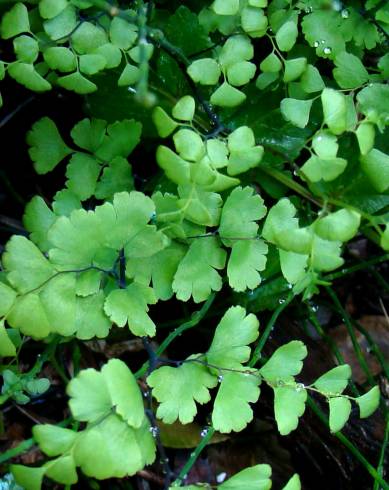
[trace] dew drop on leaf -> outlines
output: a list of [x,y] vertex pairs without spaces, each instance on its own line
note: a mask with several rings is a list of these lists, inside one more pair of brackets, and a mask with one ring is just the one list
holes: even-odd
[[319,41],[315,41],[313,45],[314,45],[315,49],[316,48],[320,45]]
[[305,390],[305,385],[302,383],[297,383],[296,386],[296,391],[299,392],[303,390],[304,388]]
[[325,47],[323,51],[325,55],[326,54],[330,54],[332,50],[331,49],[330,47]]
[[208,428],[204,428],[200,433],[200,436],[203,438],[207,436],[208,432]]
[[342,18],[347,19],[349,16],[349,11],[347,9],[343,9],[341,13]]

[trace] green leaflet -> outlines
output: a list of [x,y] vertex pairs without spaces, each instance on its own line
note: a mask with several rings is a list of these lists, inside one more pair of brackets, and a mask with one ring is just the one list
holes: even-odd
[[266,265],[266,255],[269,247],[261,240],[252,240],[242,241],[236,241],[232,248],[227,268],[227,273],[230,285],[235,291],[240,292],[249,289],[253,290],[261,283],[261,277],[259,272],[265,269]]
[[0,357],[12,357],[16,355],[16,347],[10,338],[8,334],[7,330],[4,325],[4,320],[0,320]]
[[270,479],[271,473],[271,467],[265,463],[258,465],[246,468],[230,478],[225,482],[218,486],[219,490],[238,490],[242,489],[251,490],[270,490],[272,484]]
[[[253,238],[257,235],[258,227],[255,221],[259,220],[265,216],[266,212],[263,199],[258,194],[254,195],[253,190],[249,187],[236,187],[228,197],[223,207],[220,220],[219,234],[223,242],[226,246],[233,246],[239,238]],[[230,139],[230,146],[232,144]]]
[[382,192],[386,191],[389,187],[389,156],[377,149],[374,148],[365,155],[361,156],[360,160],[362,169],[367,176],[373,186],[378,192]]
[[52,457],[57,456],[68,451],[74,443],[78,435],[72,430],[48,424],[41,424],[33,427],[33,435],[35,440],[39,445],[42,451],[47,455]]
[[366,69],[358,57],[352,54],[345,52],[343,52],[336,55],[335,62],[336,67],[333,71],[334,78],[340,87],[344,89],[354,89],[359,87],[368,81],[369,76]]
[[313,385],[319,390],[323,393],[333,395],[342,393],[346,387],[351,376],[351,369],[349,365],[341,365],[332,369],[318,378]]
[[194,61],[187,69],[189,75],[194,81],[203,85],[214,85],[218,83],[221,73],[220,67],[216,61],[212,58],[205,58]]
[[281,100],[281,111],[285,119],[298,127],[303,128],[308,124],[309,119],[309,115],[311,108],[313,100],[299,100],[288,98]]
[[325,88],[321,94],[321,98],[323,109],[324,121],[327,125],[332,133],[336,135],[342,134],[346,130],[347,126],[346,113],[347,115],[346,96],[339,92],[329,88]]
[[157,300],[152,289],[146,286],[132,282],[126,289],[117,289],[113,291],[108,295],[104,305],[104,309],[109,318],[120,327],[124,327],[127,322],[130,329],[136,336],[154,336],[156,329],[155,324],[147,314],[148,310],[148,304],[155,304]]
[[352,210],[342,209],[333,213],[332,213],[321,219],[315,224],[315,233],[325,240],[338,240],[345,242],[351,239],[358,231],[361,218],[360,214]]
[[222,286],[222,279],[216,270],[224,268],[226,257],[226,252],[220,248],[215,237],[206,237],[192,242],[187,253],[184,258],[180,263],[174,278],[172,288],[179,300],[186,301],[192,296],[195,302],[199,303],[206,300],[212,291],[219,291]]
[[340,431],[344,426],[346,424],[351,412],[351,403],[349,399],[342,397],[335,397],[329,399],[329,411],[330,409],[329,418],[329,424],[331,432],[335,433]]
[[307,397],[307,391],[297,385],[295,386],[280,386],[274,388],[274,405],[275,417],[278,429],[281,435],[287,435],[298,427],[298,417],[302,416],[305,410],[305,404]]
[[295,474],[288,482],[282,490],[301,490],[301,484],[300,479],[298,474]]
[[249,403],[254,403],[258,400],[260,393],[258,386],[261,380],[254,370],[252,375],[249,370],[245,373],[233,372],[227,372],[221,376],[222,378],[220,385],[214,404],[212,415],[212,424],[215,429],[223,433],[228,433],[232,431],[242,431],[253,418],[253,413]]
[[50,119],[46,117],[37,121],[27,135],[27,142],[31,147],[29,151],[30,158],[35,162],[35,168],[38,173],[43,174],[53,170],[59,162],[73,151],[66,145],[62,139],[54,122]]
[[22,2],[18,2],[7,12],[3,15],[0,28],[1,32],[1,37],[4,39],[8,39],[13,37],[24,32],[28,32],[30,30],[30,26],[27,8]]
[[273,383],[279,380],[284,381],[288,381],[291,376],[295,376],[301,372],[303,365],[302,361],[307,355],[307,350],[304,344],[300,341],[292,341],[277,349],[263,367],[259,371],[266,381]]
[[153,388],[153,395],[160,403],[157,412],[157,417],[163,420],[164,423],[170,424],[174,422],[178,419],[181,423],[186,424],[192,422],[197,412],[196,402],[202,404],[207,403],[210,399],[209,388],[215,387],[217,383],[217,378],[209,372],[206,367],[191,360],[191,358],[196,359],[200,355],[193,355],[178,368],[174,368],[167,366],[162,367],[154,371],[147,379],[148,384]]
[[378,408],[380,400],[380,391],[378,386],[374,386],[373,388],[368,391],[368,392],[361,396],[356,398],[355,400],[359,407],[360,413],[360,418],[364,418],[368,417]]
[[229,308],[217,326],[212,343],[206,355],[209,364],[222,368],[242,369],[242,364],[249,360],[251,350],[248,345],[256,340],[258,336],[259,322],[253,314],[246,315],[246,311],[242,307],[237,306]]

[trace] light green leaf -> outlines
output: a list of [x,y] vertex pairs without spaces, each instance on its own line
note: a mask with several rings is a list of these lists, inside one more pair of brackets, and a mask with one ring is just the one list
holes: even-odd
[[107,134],[103,139],[101,146],[96,151],[96,156],[105,161],[109,161],[118,156],[127,158],[138,144],[140,140],[142,129],[142,124],[132,119],[130,120],[125,119],[114,123],[107,126]]
[[73,445],[77,438],[77,432],[69,429],[47,424],[40,424],[34,426],[32,430],[34,439],[38,443],[41,450],[47,455],[51,457],[54,457],[67,452]]
[[111,359],[102,367],[101,372],[104,381],[107,386],[111,399],[112,406],[115,407],[115,411],[119,415],[130,425],[135,428],[140,428],[144,421],[145,417],[143,401],[140,389],[133,374],[123,361],[116,359]]
[[38,5],[40,14],[42,18],[47,19],[53,18],[62,12],[68,5],[68,0],[41,0]]
[[261,90],[265,89],[272,83],[276,80],[278,79],[279,75],[278,73],[263,73],[261,74],[260,74],[256,81],[256,87]]
[[208,139],[205,144],[206,144],[206,152],[209,159],[211,163],[212,167],[216,169],[225,167],[228,163],[228,149],[226,143],[220,140],[216,139]]
[[41,286],[56,273],[54,268],[35,245],[25,237],[18,235],[14,235],[9,241],[6,246],[6,250],[2,256],[2,260],[4,268],[7,273],[7,278],[11,285],[17,289],[21,293],[26,293]]
[[11,308],[15,301],[17,294],[13,289],[4,283],[0,281],[0,316],[5,316]]
[[[117,478],[123,478],[128,475],[132,475],[154,461],[156,448],[154,440],[150,432],[150,426],[146,419],[141,429],[135,429],[129,426],[118,416],[111,414],[100,423],[83,432],[73,452],[74,457],[84,474],[98,479]],[[93,448],[93,458],[91,458],[91,448]]]
[[44,174],[54,169],[59,162],[72,152],[72,151],[65,143],[61,137],[55,124],[51,119],[44,117],[35,123],[27,134],[27,142],[30,146],[29,153],[31,159],[33,160],[36,171],[40,174]]
[[332,213],[321,219],[315,224],[315,232],[322,238],[328,240],[338,240],[345,242],[354,237],[358,231],[361,219],[360,214],[355,211],[346,209],[342,209],[333,213]]
[[57,83],[62,87],[68,90],[73,91],[79,94],[84,95],[95,92],[97,90],[97,86],[92,82],[86,78],[82,76],[80,72],[77,72],[64,76],[58,78]]
[[360,158],[361,163],[361,167],[363,171],[367,176],[369,180],[373,186],[377,191],[381,193],[386,191],[389,187],[389,155],[386,154],[375,148],[368,153]]
[[312,146],[317,155],[322,159],[328,159],[335,158],[337,154],[339,146],[337,141],[337,137],[328,131],[322,130],[316,133],[312,141]]
[[295,21],[289,20],[282,25],[276,34],[276,41],[278,46],[281,51],[290,51],[294,45],[296,41],[298,35],[298,31],[297,26]]
[[206,300],[212,291],[220,291],[222,284],[222,280],[216,269],[224,269],[226,257],[226,252],[221,249],[215,237],[207,237],[206,239],[194,240],[184,258],[181,262],[174,277],[173,286],[173,290],[180,301],[187,301],[192,295],[195,302],[198,303]]
[[256,340],[258,336],[259,323],[256,317],[252,313],[246,316],[246,312],[244,308],[239,306],[229,308],[220,321],[216,329],[212,343],[206,355],[208,363],[219,368],[242,369],[242,364],[249,360],[251,350],[248,345]]
[[334,78],[340,87],[344,89],[355,89],[366,83],[369,79],[369,75],[361,60],[356,56],[350,53],[342,52],[337,54],[334,60],[336,67],[333,71]]
[[161,107],[157,106],[154,110],[152,114],[152,118],[157,130],[159,137],[165,138],[171,134],[177,127],[177,124]]
[[196,224],[210,226],[216,226],[219,224],[222,204],[222,199],[220,195],[216,193],[205,191],[199,186],[188,184],[186,185],[180,185],[178,188],[179,197],[178,206],[181,208],[186,219]]
[[315,155],[312,155],[305,163],[301,168],[301,172],[312,182],[318,182],[323,179],[325,182],[329,182],[335,179],[344,172],[347,165],[347,160],[340,158],[336,158],[322,159]]
[[124,19],[115,16],[111,22],[109,34],[111,40],[113,44],[124,50],[128,50],[135,42],[137,38],[137,29],[135,25],[131,24]]
[[[16,347],[10,338],[8,334],[7,330],[4,325],[4,320],[0,320],[0,357],[11,357],[16,356]],[[2,294],[2,287],[2,283],[0,283],[0,294]],[[1,302],[3,303],[3,298],[1,298]]]
[[125,289],[120,289],[112,291],[107,297],[104,307],[104,309],[109,318],[120,327],[124,327],[128,323],[129,328],[134,335],[141,336],[154,336],[156,328],[154,323],[147,314],[148,310],[148,304],[155,304],[157,300],[152,289],[144,285],[132,283]]
[[75,274],[71,273],[64,273],[52,278],[48,284],[44,287],[40,293],[41,302],[52,331],[64,336],[71,336],[76,330],[76,326],[75,322],[76,316]]
[[205,152],[205,148],[201,137],[195,131],[188,129],[181,129],[174,134],[173,139],[175,146],[176,150],[182,158],[186,160],[195,162],[202,158]]
[[2,16],[1,24],[0,28],[1,32],[1,37],[4,39],[8,39],[13,37],[24,32],[30,32],[30,26],[27,7],[22,3],[18,2],[8,11]]
[[104,69],[106,65],[106,59],[102,55],[96,54],[87,54],[79,56],[79,68],[81,72],[87,75],[93,75]]
[[368,391],[368,392],[361,396],[356,398],[355,400],[359,407],[360,413],[360,418],[366,418],[373,414],[379,405],[380,399],[380,390],[378,386],[374,386],[373,388]]
[[355,133],[357,138],[361,154],[366,155],[372,150],[374,146],[375,136],[375,130],[373,124],[364,122],[360,124],[357,129]]
[[[157,417],[161,419],[164,423],[171,424],[178,419],[183,425],[192,422],[197,412],[196,402],[202,404],[206,403],[211,399],[209,389],[215,387],[217,383],[217,377],[210,374],[206,366],[194,362],[190,362],[191,357],[178,368],[164,366],[156,370],[147,378],[147,383],[153,388],[152,394],[160,403],[157,410]],[[200,356],[194,355],[193,359]]]
[[86,200],[94,194],[96,187],[97,180],[99,176],[101,168],[99,163],[92,155],[76,152],[78,153],[74,153],[67,166],[66,175],[67,179],[66,186],[82,201]]
[[309,93],[318,92],[324,89],[325,85],[319,71],[314,65],[308,64],[305,70],[300,79],[301,87],[305,92]]
[[256,65],[248,61],[242,61],[231,65],[227,69],[227,78],[229,83],[234,86],[239,86],[246,85],[255,75],[256,69]]
[[173,242],[169,247],[148,258],[131,261],[127,264],[126,270],[126,274],[129,278],[133,278],[136,282],[148,285],[152,282],[153,289],[157,298],[163,300],[167,300],[171,298],[173,294],[172,285],[173,279],[179,264],[184,256],[186,249],[178,243]]
[[321,94],[321,98],[323,109],[324,121],[327,125],[332,133],[336,135],[342,134],[347,129],[346,110],[346,96],[340,92],[330,88],[325,88]]
[[81,208],[81,202],[77,198],[71,191],[67,189],[62,190],[57,192],[54,197],[54,200],[52,204],[53,210],[59,216],[63,215],[65,216],[69,216],[73,210]]
[[254,54],[254,49],[252,44],[250,40],[247,36],[243,35],[238,35],[229,37],[223,46],[219,55],[219,61],[221,65],[225,68],[240,61],[245,60],[249,60],[253,58]]
[[287,435],[297,428],[299,417],[302,416],[305,410],[305,403],[307,399],[307,391],[298,387],[281,386],[274,388],[274,409],[278,430],[281,435]]
[[26,35],[22,35],[14,39],[13,42],[14,49],[17,59],[23,62],[28,63],[34,63],[38,57],[39,51],[39,46],[37,41],[31,37]]
[[33,65],[28,63],[19,62],[14,64],[10,64],[8,67],[8,74],[19,83],[32,91],[41,92],[47,91],[51,89],[51,84],[46,80],[35,70]]
[[382,235],[381,236],[380,244],[383,249],[385,250],[389,250],[389,225],[386,225],[385,229]]
[[95,294],[100,290],[103,274],[101,271],[94,269],[90,269],[77,274],[76,285],[75,290],[77,296],[85,297],[90,295]]
[[69,382],[66,389],[67,393],[71,398],[69,402],[69,406],[74,419],[84,422],[95,422],[109,414],[112,408],[112,403],[110,393],[107,385],[101,373],[91,368],[83,370]]
[[8,324],[14,328],[19,329],[24,335],[28,335],[36,339],[41,339],[47,337],[51,331],[51,327],[49,323],[41,301],[37,293],[32,293],[24,296],[20,296],[16,301],[12,309],[7,317]]
[[277,73],[281,70],[282,66],[282,62],[276,54],[272,52],[272,53],[267,56],[260,64],[260,69],[262,72],[269,73]]
[[184,96],[176,103],[172,110],[172,114],[174,118],[183,121],[192,121],[195,113],[195,101],[193,97],[189,96]]
[[78,21],[75,9],[73,5],[67,4],[69,5],[56,16],[44,22],[43,25],[45,31],[50,38],[55,41],[58,39],[63,39],[70,35],[76,27]]
[[299,281],[303,279],[306,274],[306,268],[308,264],[308,255],[283,250],[279,249],[280,260],[281,270],[283,275],[287,281],[291,284],[295,284]]
[[325,394],[329,394],[333,395],[337,394],[341,394],[347,386],[352,373],[349,365],[345,364],[336,367],[332,369],[318,378],[313,384],[313,386]]
[[295,217],[296,209],[292,203],[286,198],[279,200],[277,204],[272,207],[268,213],[262,232],[262,236],[269,242],[276,243],[278,234],[285,230],[289,230],[298,228],[298,221]]
[[108,42],[108,38],[106,33],[104,29],[100,26],[87,21],[84,21],[72,35],[71,38],[72,47],[81,55],[90,53]]
[[93,51],[94,54],[98,54],[104,57],[106,61],[106,68],[109,69],[118,67],[120,65],[122,58],[122,52],[120,48],[110,43],[107,43],[100,46]]
[[123,86],[130,86],[134,85],[139,81],[140,75],[140,69],[136,66],[130,64],[126,64],[126,65],[118,80],[118,86],[122,87]]
[[43,466],[46,468],[46,476],[56,481],[65,485],[71,485],[77,483],[78,479],[75,462],[72,455],[65,455],[47,463]]
[[335,397],[329,399],[329,421],[330,431],[333,433],[339,432],[344,426],[347,422],[349,418],[351,411],[351,403],[349,399],[342,397]]
[[110,321],[104,313],[104,306],[105,296],[103,290],[85,297],[76,297],[76,337],[82,340],[88,340],[94,337],[101,338],[106,338],[112,325]]
[[259,220],[265,216],[266,210],[263,199],[257,194],[254,195],[254,190],[250,187],[236,187],[228,197],[223,207],[220,221],[219,234],[223,242],[227,246],[232,246],[237,238],[253,238],[257,235],[258,227],[255,221]]
[[232,431],[241,432],[253,418],[253,411],[248,403],[254,403],[258,400],[260,393],[258,386],[261,380],[254,370],[252,375],[248,369],[246,373],[232,372],[227,372],[222,375],[222,379],[214,404],[212,415],[212,424],[215,429],[222,433],[229,433]]
[[71,136],[74,142],[81,148],[89,151],[93,153],[99,148],[103,141],[105,133],[107,122],[99,119],[91,119],[85,118],[76,124],[71,131]]
[[212,58],[204,58],[195,61],[191,63],[187,69],[187,71],[192,80],[203,85],[213,85],[217,84],[221,74],[221,71],[217,61]]
[[241,126],[232,132],[228,137],[228,147],[231,152],[235,151],[246,150],[254,146],[255,144],[255,138],[253,130],[247,126]]
[[212,3],[212,7],[216,14],[221,15],[234,15],[238,12],[239,8],[239,0],[215,0],[213,4]]
[[389,108],[388,110],[389,86],[384,84],[375,83],[369,85],[357,93],[358,109],[359,111],[366,116],[368,121],[378,125],[378,127],[382,132],[388,123]]
[[241,104],[246,99],[246,95],[226,82],[224,82],[211,96],[210,101],[213,105],[224,107],[234,107]]
[[303,360],[307,355],[307,349],[303,342],[294,340],[282,346],[275,351],[270,358],[260,370],[260,374],[269,382],[276,382],[279,380],[289,380],[290,376],[295,376],[301,372],[303,365]]
[[283,488],[282,490],[301,490],[301,484],[300,479],[298,474],[295,474],[288,482]]
[[304,15],[301,25],[303,33],[310,46],[315,48],[318,56],[326,58],[328,57],[332,58],[336,54],[345,50],[345,42],[339,25],[343,20],[339,14],[333,10],[322,9],[318,8],[313,12],[308,15]]
[[270,490],[272,483],[270,479],[271,475],[271,467],[265,463],[258,465],[246,468],[230,478],[225,482],[218,486],[218,490]]
[[344,261],[340,256],[341,254],[341,245],[342,245],[340,241],[330,241],[324,240],[317,236],[318,235],[313,235],[312,247],[311,254],[311,264],[315,270],[320,271],[330,271],[335,269],[343,265]]
[[265,270],[266,264],[266,255],[268,251],[268,247],[263,240],[254,240],[238,241],[233,245],[228,263],[227,270],[229,284],[236,292],[242,292],[247,289],[254,290],[261,282],[261,278],[259,271]]
[[58,70],[62,72],[70,72],[75,70],[77,66],[77,62],[75,54],[68,48],[62,47],[56,46],[58,47],[50,47],[43,52],[43,56],[45,61],[50,68],[54,70]]
[[268,19],[263,10],[261,9],[250,7],[244,7],[241,12],[241,24],[242,28],[250,37],[257,38],[264,36],[266,32],[268,25]]
[[286,83],[293,81],[299,78],[304,72],[306,68],[307,64],[307,60],[304,56],[299,58],[297,58],[286,60],[284,64],[285,68],[284,76],[283,77],[283,81]]
[[21,465],[11,465],[11,471],[15,479],[16,483],[26,490],[41,490],[42,481],[46,470],[44,467],[28,467]]
[[281,101],[281,112],[284,118],[289,121],[293,124],[298,127],[303,128],[308,124],[310,111],[312,106],[313,100],[299,100],[290,98],[286,98]]
[[108,165],[104,168],[102,176],[96,186],[95,196],[99,199],[111,199],[115,192],[130,191],[134,189],[134,183],[132,173],[132,167],[125,158],[118,156],[110,161]]

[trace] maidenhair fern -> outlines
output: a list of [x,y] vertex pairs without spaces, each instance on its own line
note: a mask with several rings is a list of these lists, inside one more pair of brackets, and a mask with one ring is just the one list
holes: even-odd
[[[296,429],[312,393],[328,403],[330,432],[340,432],[349,419],[353,405],[358,406],[361,419],[370,416],[380,404],[378,385],[356,397],[346,393],[352,370],[342,363],[305,385],[299,378],[308,350],[301,340],[293,340],[275,349],[267,360],[260,355],[277,316],[296,297],[305,302],[331,283],[328,273],[344,266],[346,244],[360,233],[389,251],[389,159],[386,141],[389,112],[388,8],[381,1],[357,1],[351,6],[325,0],[220,0],[199,2],[196,14],[183,5],[174,14],[142,1],[131,7],[101,0],[43,0],[14,3],[1,17],[1,34],[14,58],[0,61],[0,78],[8,77],[36,93],[59,88],[98,98],[111,76],[122,90],[115,97],[131,98],[132,113],[125,117],[95,116],[93,97],[86,99],[90,114],[62,136],[55,121],[46,116],[36,121],[27,135],[29,154],[38,175],[62,169],[63,185],[50,202],[37,195],[27,204],[23,221],[28,236],[13,235],[4,248],[0,281],[0,356],[18,359],[23,336],[46,342],[108,338],[113,327],[128,328],[127,337],[141,337],[150,361],[135,374],[121,359],[112,359],[100,367],[77,371],[67,385],[72,428],[41,423],[33,428],[33,437],[48,460],[39,466],[11,465],[16,483],[0,482],[0,486],[40,490],[44,476],[69,487],[78,481],[78,470],[95,479],[120,478],[135,474],[162,455],[156,418],[166,424],[193,422],[201,404],[210,413],[202,441],[183,469],[188,472],[206,443],[218,433],[241,432],[254,418],[253,407],[261,402],[261,390],[265,385],[274,393],[274,418],[279,434],[286,435]],[[159,357],[178,335],[201,322],[215,295],[224,288],[232,293],[203,353],[194,351],[179,361]],[[24,404],[48,390],[48,380],[38,376],[50,353],[23,375],[11,364],[2,369],[3,384],[0,401]],[[158,319],[149,306],[174,298],[183,302],[204,303],[203,308],[154,350],[148,339],[161,336]],[[271,489],[271,467],[260,463],[241,471],[216,487],[222,490]],[[132,163],[147,145],[155,150],[156,167],[146,162],[154,176],[145,186],[138,185]],[[252,295],[260,305],[255,311],[278,308],[264,332],[249,307]],[[166,474],[165,488],[194,490],[198,485],[185,486],[185,474]],[[293,475],[283,490],[300,490],[300,477]],[[384,489],[389,487],[369,464],[368,470]],[[168,90],[174,82],[179,95]],[[200,488],[216,488],[205,483]]]

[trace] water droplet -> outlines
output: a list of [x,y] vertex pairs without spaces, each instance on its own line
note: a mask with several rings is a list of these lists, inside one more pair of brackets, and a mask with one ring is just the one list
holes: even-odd
[[326,41],[323,39],[321,40],[321,44],[325,44]]
[[223,375],[219,375],[218,378],[218,382],[221,383],[222,382],[224,378]]
[[319,41],[315,41],[313,45],[316,49],[320,44]]
[[334,10],[338,12],[341,11],[343,6],[342,7],[342,2],[338,0],[334,0],[332,3],[332,6]]
[[313,12],[313,10],[312,6],[307,6],[305,9],[305,13],[306,13],[308,14]]
[[332,51],[330,47],[325,47],[323,51],[325,55],[326,54],[327,55],[331,53],[331,51]]
[[254,295],[254,291],[253,290],[249,290],[247,294],[249,296],[253,296]]
[[281,298],[279,300],[279,304],[281,304],[285,303],[285,299]]
[[347,9],[343,9],[341,13],[342,18],[347,19],[349,16],[349,11]]
[[278,380],[277,383],[278,386],[284,386],[284,384],[285,384],[283,380]]
[[144,398],[148,398],[149,397],[149,393],[150,392],[147,391],[143,392],[143,394]]
[[158,435],[159,431],[158,427],[153,426],[152,425],[149,429],[150,432],[155,439]]
[[200,433],[200,436],[203,438],[207,436],[208,432],[208,428],[204,428]]
[[297,383],[296,386],[296,391],[299,392],[303,390],[304,388],[305,390],[305,385],[302,383]]
[[217,484],[218,483],[223,483],[227,476],[227,473],[225,472],[223,472],[219,474],[216,477]]
[[312,305],[311,308],[312,312],[317,312],[319,308],[317,305]]
[[288,283],[287,287],[289,288],[287,289],[292,289],[293,287],[293,285],[289,283]]

